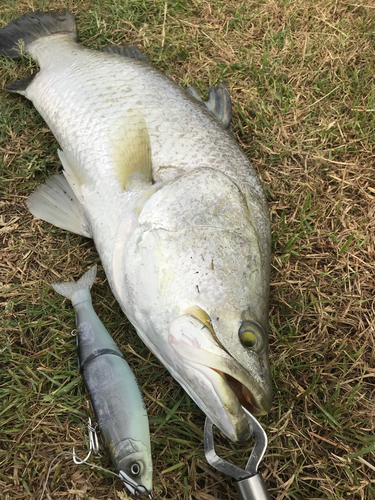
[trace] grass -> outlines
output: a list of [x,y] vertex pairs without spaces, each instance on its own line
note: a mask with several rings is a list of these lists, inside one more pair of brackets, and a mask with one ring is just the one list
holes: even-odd
[[[261,469],[274,500],[369,500],[375,498],[375,360],[374,331],[375,179],[374,166],[375,83],[375,9],[370,1],[253,0],[160,2],[151,0],[55,1],[2,0],[0,26],[31,9],[70,9],[76,14],[81,42],[94,48],[110,43],[138,43],[156,66],[184,85],[191,84],[205,97],[209,86],[224,80],[232,97],[234,113],[232,124],[239,141],[263,180],[272,216],[273,244],[270,320],[271,360],[275,393],[271,414],[261,419],[270,440]],[[87,394],[77,371],[74,341],[70,334],[75,325],[73,309],[50,289],[49,282],[78,277],[98,259],[93,243],[32,218],[24,202],[31,190],[60,168],[54,138],[30,103],[6,92],[5,85],[31,72],[32,63],[2,60],[0,70],[0,184],[1,320],[0,343],[0,497],[5,500],[38,499],[49,462],[57,453],[75,448],[83,456],[86,450],[85,424],[89,410]],[[204,416],[139,340],[111,294],[101,269],[92,296],[99,315],[127,356],[143,391],[150,418],[153,445],[155,497],[160,499],[203,500],[238,498],[230,480],[210,468],[205,461],[202,444]],[[104,473],[74,466],[63,457],[52,471],[47,499],[126,499],[117,480]],[[218,437],[218,452],[237,463],[249,455],[249,446],[237,447]],[[107,457],[96,462],[110,467]]]

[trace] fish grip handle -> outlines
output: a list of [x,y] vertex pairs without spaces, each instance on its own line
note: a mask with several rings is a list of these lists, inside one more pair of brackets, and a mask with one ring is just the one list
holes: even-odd
[[241,500],[271,500],[265,483],[261,475],[258,471],[258,466],[263,457],[267,447],[268,440],[265,431],[253,415],[243,407],[247,419],[255,437],[255,444],[245,468],[243,469],[225,460],[218,456],[215,450],[213,432],[213,423],[206,417],[204,432],[204,446],[206,458],[209,464],[217,470],[234,478],[237,490]]
[[236,487],[239,494],[240,500],[271,500],[270,496],[265,483],[261,474],[257,473],[252,476],[239,481],[235,481]]

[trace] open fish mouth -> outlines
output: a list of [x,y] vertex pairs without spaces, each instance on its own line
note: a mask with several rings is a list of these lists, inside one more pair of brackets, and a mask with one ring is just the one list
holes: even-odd
[[177,345],[170,342],[181,357],[187,360],[191,366],[201,370],[203,366],[210,371],[204,371],[210,379],[216,376],[215,374],[220,375],[225,382],[227,386],[228,395],[236,398],[241,406],[243,406],[255,415],[262,415],[267,413],[269,408],[265,401],[265,394],[261,387],[256,383],[251,375],[244,370],[234,358],[228,359],[230,355],[222,350],[221,359],[217,353],[213,354],[204,350],[200,350],[195,347],[181,344]]
[[232,390],[239,401],[239,403],[254,415],[261,415],[266,413],[266,411],[260,407],[254,396],[250,390],[246,386],[236,379],[229,374],[221,373],[221,374],[227,382],[229,386]]
[[[200,373],[202,384],[211,388],[216,394],[215,405],[203,402],[202,406],[208,417],[228,436],[237,441],[247,440],[251,435],[242,406],[255,415],[262,415],[268,412],[271,405],[271,401],[261,383],[220,345],[210,328],[204,328],[201,321],[189,314],[185,314],[175,319],[171,324],[169,342],[179,356],[185,360],[185,367]],[[220,418],[216,415],[219,410],[227,415],[221,417],[228,421],[227,429],[217,423]],[[191,393],[201,389],[191,388],[184,387]],[[234,429],[228,432],[229,427]],[[211,396],[207,394],[207,400]],[[222,406],[218,410],[218,405]]]

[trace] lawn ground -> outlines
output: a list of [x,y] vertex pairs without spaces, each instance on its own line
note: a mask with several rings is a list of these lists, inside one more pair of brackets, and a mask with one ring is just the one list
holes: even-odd
[[[27,11],[69,9],[75,13],[82,43],[95,49],[107,44],[138,44],[156,66],[184,85],[191,84],[206,98],[209,86],[225,81],[232,97],[234,131],[264,183],[272,218],[273,250],[270,295],[270,353],[275,393],[272,411],[261,419],[270,441],[261,469],[274,500],[375,499],[375,350],[374,343],[375,169],[375,3],[370,0],[325,0],[171,1],[133,0],[73,1],[1,0],[0,27]],[[30,61],[0,60],[0,302],[0,500],[38,499],[50,460],[59,452],[75,449],[82,456],[86,450],[85,422],[90,411],[87,394],[77,369],[74,339],[69,335],[75,324],[72,306],[54,293],[49,283],[77,278],[99,259],[91,240],[62,231],[29,215],[25,204],[26,196],[52,173],[60,171],[56,141],[34,108],[22,97],[7,93],[4,86],[31,73]],[[111,294],[101,267],[92,295],[97,312],[126,355],[138,379],[149,412],[153,446],[155,499],[205,500],[238,498],[231,480],[209,468],[203,453],[203,414],[139,340]],[[123,500],[126,496],[119,481],[104,473],[76,466],[63,456],[52,469],[46,499]],[[236,446],[220,438],[218,450],[221,455],[242,464],[250,446]],[[108,457],[95,462],[110,468]]]

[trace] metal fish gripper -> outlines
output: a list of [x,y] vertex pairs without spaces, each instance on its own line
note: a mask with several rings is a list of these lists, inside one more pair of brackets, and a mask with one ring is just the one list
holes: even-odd
[[267,436],[264,430],[257,420],[250,412],[243,408],[247,419],[253,431],[255,439],[255,444],[245,468],[243,469],[229,462],[218,456],[215,450],[213,431],[213,423],[206,417],[204,432],[204,445],[205,455],[208,462],[212,467],[221,472],[234,478],[237,489],[241,500],[271,500],[265,483],[261,475],[258,471],[259,464],[263,457],[266,450],[268,441]]

